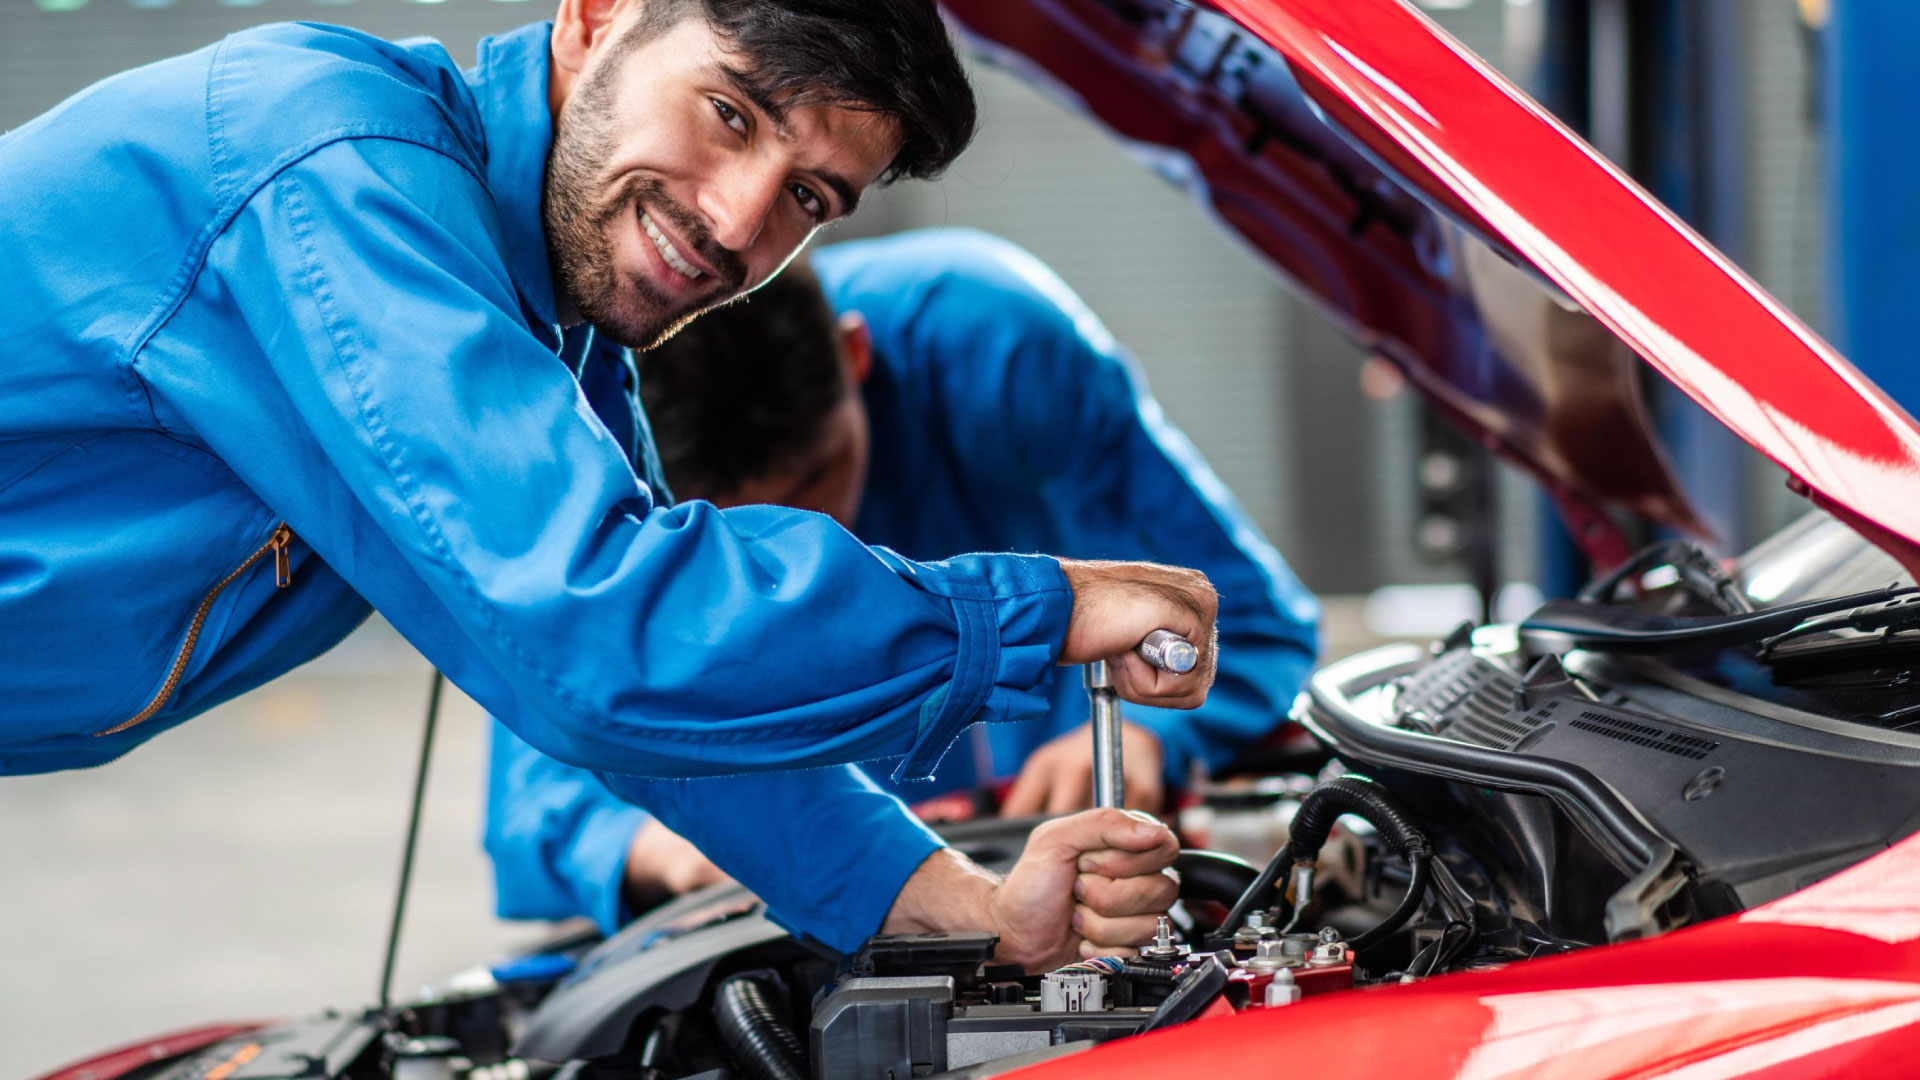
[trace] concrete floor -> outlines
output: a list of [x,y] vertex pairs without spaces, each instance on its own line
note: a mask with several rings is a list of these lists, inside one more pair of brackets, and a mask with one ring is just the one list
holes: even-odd
[[[0,1080],[28,1077],[149,1034],[222,1019],[270,1017],[373,1003],[390,915],[430,673],[419,655],[377,620],[321,661],[160,737],[109,767],[0,781],[0,1028]],[[539,936],[542,928],[493,920],[490,873],[478,840],[487,733],[477,706],[455,691],[445,704],[430,778],[413,893],[397,969],[395,993],[404,993]],[[1356,597],[1327,601],[1325,657],[1343,656],[1371,644]]]
[[[0,971],[0,1078],[25,1077],[162,1030],[222,1019],[268,1017],[375,1001],[430,673],[424,660],[377,622],[312,666],[162,736],[107,768],[0,781]],[[484,960],[539,930],[492,919],[489,869],[478,842],[486,731],[476,705],[455,692],[443,708],[410,910],[396,973],[397,993]]]

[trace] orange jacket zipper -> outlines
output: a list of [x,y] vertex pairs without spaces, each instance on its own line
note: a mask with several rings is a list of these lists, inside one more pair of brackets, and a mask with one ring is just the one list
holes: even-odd
[[128,729],[149,719],[160,711],[176,692],[190,662],[212,606],[227,587],[268,554],[273,553],[276,588],[286,588],[290,583],[290,563],[289,546],[295,535],[283,522],[274,531],[268,540],[209,590],[195,610],[185,637],[162,686],[152,701],[133,717],[109,729],[96,733],[96,737],[114,734]]

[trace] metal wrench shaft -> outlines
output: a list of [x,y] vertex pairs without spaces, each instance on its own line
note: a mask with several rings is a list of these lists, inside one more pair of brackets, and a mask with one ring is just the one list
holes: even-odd
[[[1093,792],[1095,807],[1124,808],[1124,784],[1122,754],[1122,732],[1118,697],[1113,685],[1108,660],[1098,660],[1085,665],[1085,684],[1089,692],[1093,741]],[[1136,648],[1135,653],[1158,669],[1185,675],[1196,666],[1198,655],[1195,646],[1177,634],[1163,629],[1152,632]]]

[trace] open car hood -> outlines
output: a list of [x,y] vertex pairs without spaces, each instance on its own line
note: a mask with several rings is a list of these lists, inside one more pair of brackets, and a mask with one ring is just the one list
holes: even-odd
[[1398,365],[1431,402],[1546,483],[1587,555],[1604,567],[1629,554],[1625,515],[1705,534],[1654,439],[1636,388],[1641,357],[1790,475],[1789,483],[1920,573],[1920,427],[1874,385],[1676,217],[1509,83],[1401,0],[1219,0],[1209,8],[1168,0],[942,0],[947,11],[983,53],[1029,76],[1127,141],[1159,172],[1185,187],[1368,348]]

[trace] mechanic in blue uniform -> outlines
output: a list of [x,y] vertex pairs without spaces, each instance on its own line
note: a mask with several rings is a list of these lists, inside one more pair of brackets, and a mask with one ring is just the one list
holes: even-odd
[[[818,281],[798,263],[746,302],[712,314],[640,359],[643,398],[673,492],[726,505],[769,502],[829,512],[864,540],[918,559],[989,549],[1058,551],[1085,558],[1189,560],[1221,588],[1219,669],[1214,691],[1199,710],[1126,709],[1124,759],[1128,804],[1158,811],[1163,790],[1183,786],[1195,768],[1215,769],[1274,726],[1307,676],[1316,650],[1317,604],[1182,434],[1171,427],[1109,332],[1055,274],[1011,243],[971,230],[939,229],[829,247],[812,258]],[[725,876],[691,844],[581,771],[551,760],[495,725],[485,844],[494,861],[498,914],[516,918],[591,917],[609,932],[642,906]],[[1002,813],[1066,812],[1090,806],[1092,753],[1087,698],[1078,669],[1063,668],[1048,676],[1046,722],[973,728],[974,753],[955,748],[929,779],[878,785],[912,803],[1013,778]],[[814,848],[866,843],[864,836],[814,838]],[[765,808],[750,802],[732,812],[758,818]]]
[[[761,284],[875,182],[938,173],[971,137],[973,100],[932,0],[562,0],[556,20],[487,40],[464,74],[440,47],[306,24],[271,25],[99,83],[0,139],[0,578],[0,774],[97,765],[322,653],[377,609],[448,677],[545,754],[598,771],[711,851],[805,931],[844,947],[875,928],[993,928],[1031,961],[1150,934],[1172,836],[1113,811],[1062,827],[1028,870],[999,883],[916,835],[911,820],[844,766],[741,779],[738,774],[895,757],[902,777],[925,775],[968,724],[1041,716],[1053,664],[1116,655],[1121,695],[1155,705],[1199,705],[1211,680],[1212,590],[1194,572],[997,554],[921,564],[856,542],[827,517],[787,509],[660,505],[637,467],[651,451],[622,346],[650,344],[693,315]],[[899,846],[839,862],[766,845],[705,805],[744,793],[815,827],[900,832]],[[1162,624],[1203,646],[1202,671],[1176,679],[1131,656],[1130,646]]]

